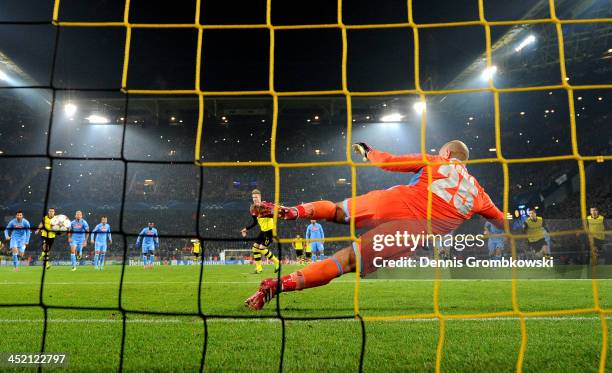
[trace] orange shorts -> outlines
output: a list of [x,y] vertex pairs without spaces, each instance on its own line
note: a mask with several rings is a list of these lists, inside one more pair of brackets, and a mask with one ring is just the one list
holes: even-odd
[[352,204],[354,199],[348,198],[343,201],[342,205],[346,218],[346,222],[350,221],[350,217],[354,216],[357,227],[372,225],[378,225],[378,221],[386,221],[406,219],[411,219],[416,216],[405,200],[407,194],[406,191],[407,186],[399,185],[385,190],[376,190],[356,197],[354,211]]
[[[426,221],[410,219],[389,221],[380,224],[360,236],[360,243],[354,242],[353,247],[357,258],[360,258],[360,272],[361,276],[365,276],[376,271],[380,268],[380,263],[384,260],[395,260],[414,255],[414,251],[417,247],[413,241],[403,240],[403,233],[416,234],[425,232],[426,228]],[[400,240],[394,239],[390,241],[384,240],[384,236],[395,236],[401,234]]]
[[391,245],[386,247],[381,252],[374,247],[375,236],[393,234],[404,231],[416,234],[427,230],[427,219],[417,218],[414,211],[409,205],[413,194],[406,190],[408,186],[399,185],[386,190],[378,190],[356,197],[354,210],[352,206],[352,198],[345,199],[342,204],[347,223],[353,215],[357,226],[373,228],[360,236],[361,244],[354,243],[353,248],[361,259],[361,275],[364,276],[377,270],[376,263],[377,258],[388,259],[396,259],[413,255],[415,247],[410,247]]

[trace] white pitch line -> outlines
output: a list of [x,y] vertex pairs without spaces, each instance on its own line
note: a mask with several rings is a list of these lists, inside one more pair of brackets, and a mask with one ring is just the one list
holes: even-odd
[[[137,319],[129,318],[125,321],[128,323],[157,324],[191,324],[203,322],[197,316],[186,316],[179,318],[152,318],[150,319],[142,318]],[[565,317],[561,316],[551,316],[549,317],[526,317],[526,321],[598,321],[601,319],[597,316],[569,316]],[[218,323],[252,323],[256,322],[275,323],[281,320],[271,317],[269,318],[254,318],[250,319],[246,318],[220,318],[208,319],[207,322]],[[103,324],[118,323],[122,323],[123,319],[48,319],[48,323],[64,323],[68,324],[73,323],[99,323]],[[461,321],[465,322],[494,321],[518,321],[519,317],[492,317],[488,318],[447,319],[446,322]],[[380,322],[411,322],[415,323],[428,322],[438,322],[438,318],[417,318],[413,319],[383,320],[364,321],[367,323]],[[351,319],[346,318],[342,319],[295,320],[285,320],[290,323],[313,322],[358,322],[358,319]],[[43,323],[45,319],[0,319],[0,323]],[[605,319],[612,319],[612,315],[608,315]],[[185,320],[190,317],[193,320]]]
[[[147,285],[176,284],[198,284],[198,281],[124,281],[123,285]],[[73,286],[106,285],[119,285],[120,281],[95,282],[97,281],[82,283],[84,282],[49,282],[45,281],[45,285],[69,285]],[[359,283],[394,282],[434,282],[434,279],[361,279]],[[507,282],[512,281],[512,279],[440,279],[441,282]],[[262,281],[211,281],[203,280],[202,284],[258,284]],[[570,279],[564,278],[562,279],[516,279],[520,282],[535,281],[592,281],[592,279]],[[20,282],[0,281],[0,285],[40,285],[40,282]],[[356,283],[355,280],[345,281],[347,280],[336,280],[332,283]],[[610,281],[611,279],[606,278],[604,279],[596,279],[596,281]]]

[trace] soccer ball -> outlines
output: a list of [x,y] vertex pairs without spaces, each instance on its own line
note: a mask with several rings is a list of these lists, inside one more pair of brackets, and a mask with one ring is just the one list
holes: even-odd
[[69,230],[71,225],[70,219],[65,215],[55,215],[51,220],[51,230],[55,232],[65,232]]

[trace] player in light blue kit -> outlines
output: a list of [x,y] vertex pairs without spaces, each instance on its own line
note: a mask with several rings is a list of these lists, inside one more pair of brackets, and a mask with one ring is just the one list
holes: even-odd
[[70,231],[68,233],[68,241],[70,246],[71,254],[72,271],[76,271],[77,257],[77,251],[78,253],[78,259],[80,260],[82,256],[82,249],[87,246],[87,242],[89,237],[89,226],[87,222],[83,219],[81,211],[76,211],[75,215],[75,219],[71,223]]
[[91,237],[91,243],[94,244],[95,254],[93,263],[96,270],[103,270],[104,266],[105,256],[107,249],[107,245],[111,245],[112,241],[111,228],[107,221],[108,220],[106,216],[102,216],[99,224],[93,229]]
[[315,220],[310,220],[311,224],[307,228],[305,238],[310,241],[310,245],[312,254],[312,261],[315,262],[317,261],[317,251],[319,254],[319,260],[324,260],[324,247],[323,242],[316,240],[320,239],[324,239],[324,232],[322,226]]
[[157,248],[159,248],[159,242],[158,231],[154,226],[154,222],[149,222],[147,227],[143,228],[139,234],[136,243],[136,247],[142,247],[142,253],[143,259],[144,269],[153,268],[155,256],[154,251]]
[[15,272],[18,272],[19,262],[19,258],[23,259],[26,247],[29,245],[30,236],[31,234],[29,221],[25,219],[21,210],[16,212],[16,217],[9,222],[4,232],[6,240],[11,242],[9,246],[12,252],[13,263]]
[[[500,260],[504,249],[505,239],[504,237],[488,237],[488,249],[490,258],[494,260]],[[484,235],[503,234],[504,230],[498,228],[494,225],[488,221],[484,225]]]

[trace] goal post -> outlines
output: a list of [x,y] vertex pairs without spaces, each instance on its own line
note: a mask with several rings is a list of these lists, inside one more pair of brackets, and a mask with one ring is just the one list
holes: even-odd
[[250,249],[227,249],[220,252],[219,259],[223,264],[248,264],[252,259],[252,253]]

